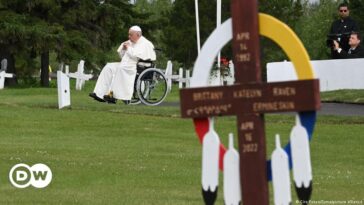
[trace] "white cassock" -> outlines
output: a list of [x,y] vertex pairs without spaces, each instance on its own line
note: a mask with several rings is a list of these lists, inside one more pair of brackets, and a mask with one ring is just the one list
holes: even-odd
[[103,98],[103,96],[108,94],[111,90],[113,93],[113,97],[120,100],[130,100],[133,94],[134,88],[134,83],[136,75],[136,65],[139,59],[156,61],[156,55],[154,49],[154,45],[148,40],[142,36],[141,36],[137,42],[133,44],[129,39],[129,46],[127,50],[122,50],[123,46],[123,42],[117,50],[121,58],[121,62],[107,63],[102,70],[97,81],[94,91],[98,97]]

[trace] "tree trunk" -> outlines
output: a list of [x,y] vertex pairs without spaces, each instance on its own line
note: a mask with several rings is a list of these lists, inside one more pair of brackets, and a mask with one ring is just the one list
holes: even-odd
[[49,87],[49,51],[44,51],[41,55],[41,86],[44,87]]

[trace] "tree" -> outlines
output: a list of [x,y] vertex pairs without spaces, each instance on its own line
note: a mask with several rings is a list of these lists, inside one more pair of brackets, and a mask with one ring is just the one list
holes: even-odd
[[364,32],[364,17],[363,19],[364,13],[364,0],[352,0],[351,2],[350,0],[349,6],[351,11],[350,15],[358,22],[361,33],[362,35]]
[[[273,16],[286,24],[295,31],[297,31],[298,24],[300,19],[304,13],[306,4],[300,0],[260,0],[259,11]],[[262,69],[263,79],[266,79],[266,65],[268,62],[288,60],[286,55],[279,46],[269,39],[265,38],[261,38],[261,42],[262,64],[261,62]]]
[[[171,58],[177,60],[182,63],[185,68],[191,68],[197,56],[196,41],[195,10],[194,1],[188,0],[177,0],[173,5],[173,9],[168,13],[169,24],[164,27],[162,39],[166,47],[167,55]],[[201,43],[202,44],[216,27],[216,1],[206,0],[199,0],[200,31]],[[229,15],[227,14],[230,8],[230,4],[228,0],[224,0],[222,4],[223,17],[222,18],[224,21]]]
[[[49,25],[41,19],[31,13],[34,3],[33,1],[24,2],[22,1],[17,0],[13,1],[1,1],[2,8],[0,12],[1,24],[0,23],[1,33],[1,39],[4,39],[1,44],[5,51],[5,56],[8,56],[13,59],[20,57],[25,58],[25,62],[27,62],[26,67],[34,67],[28,64],[34,62],[30,59],[34,58],[38,50],[43,50],[50,46],[52,46],[62,34],[62,28],[57,25]],[[10,64],[9,68],[11,72],[17,73],[15,67],[15,60]],[[31,72],[24,72],[17,76],[21,76],[23,74],[31,76]]]
[[28,57],[42,56],[42,61],[41,65],[42,69],[42,86],[48,86],[48,70],[49,52],[55,52],[59,61],[69,62],[73,60],[85,59],[91,68],[95,64],[105,62],[105,51],[110,49],[116,42],[120,43],[121,36],[127,32],[126,26],[130,21],[132,13],[131,6],[127,0],[105,0],[102,4],[97,0],[44,0],[30,1],[14,0],[12,1],[0,0],[0,17],[1,21],[0,26],[0,36],[2,40],[0,43],[10,55],[15,55],[26,59],[26,53],[33,54]]
[[330,56],[330,49],[326,46],[327,34],[329,33],[330,27],[332,23],[337,17],[337,8],[338,4],[332,0],[321,0],[319,4],[312,5],[307,9],[305,14],[301,18],[297,27],[297,32],[299,36],[304,44],[309,54],[311,59],[319,60],[322,59],[328,59]]
[[154,46],[159,49],[162,49],[162,52],[157,52],[157,60],[158,66],[165,66],[168,59],[169,59],[164,51],[166,51],[166,47],[162,39],[165,28],[169,23],[168,13],[171,11],[173,3],[169,0],[138,0],[135,4],[133,8],[134,13],[134,17],[133,22],[141,27],[143,31],[143,35],[153,42]]

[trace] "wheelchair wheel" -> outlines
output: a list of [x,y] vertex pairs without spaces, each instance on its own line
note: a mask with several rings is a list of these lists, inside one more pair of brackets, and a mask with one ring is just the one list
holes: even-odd
[[137,84],[137,80],[140,75],[141,72],[138,73],[137,71],[136,77],[134,83],[134,88],[132,97],[130,103],[132,105],[136,105],[141,103],[141,102],[136,91]]
[[150,105],[157,105],[161,103],[165,98],[167,94],[167,82],[163,73],[158,69],[154,68],[150,68],[142,72],[139,77],[137,81],[137,86],[136,88],[137,94],[140,100],[143,104]]
[[135,93],[135,88],[133,94],[133,95],[130,102],[131,105],[136,105],[141,103],[141,102],[136,92]]

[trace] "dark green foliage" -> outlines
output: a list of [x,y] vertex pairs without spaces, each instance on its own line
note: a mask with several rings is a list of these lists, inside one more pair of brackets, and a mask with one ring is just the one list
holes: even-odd
[[147,36],[153,41],[160,40],[160,36],[161,30],[164,30],[164,27],[170,23],[167,13],[168,14],[172,8],[172,4],[170,0],[156,0],[152,1],[144,0],[138,0],[133,9],[135,12],[134,16],[133,23],[141,26],[143,30],[143,35]]
[[[186,68],[192,67],[192,66],[197,56],[195,21],[195,10],[194,1],[186,0],[177,0],[174,4],[172,10],[169,15],[170,23],[164,30],[163,41],[168,48],[168,54],[171,58],[183,63]],[[303,14],[306,5],[300,1],[274,0],[262,0],[259,5],[260,12],[268,13],[283,21],[294,28],[297,25],[298,21]],[[207,38],[216,27],[216,1],[206,0],[199,0],[199,4],[201,39],[201,47]],[[285,54],[271,41],[264,38],[262,42],[263,60],[262,66],[265,67],[266,62],[281,60],[286,59]],[[223,21],[230,17],[230,1],[224,0],[222,3],[222,21]],[[228,45],[222,49],[222,56],[232,59],[231,47]]]
[[[162,38],[165,31],[165,26],[169,25],[170,19],[169,21],[168,14],[172,8],[172,2],[169,0],[155,0],[151,1],[145,0],[138,0],[135,5],[133,9],[134,13],[135,13],[133,19],[133,24],[140,25],[143,31],[143,35],[147,38],[152,41],[155,47],[162,50],[162,52],[157,52],[157,67],[165,68],[167,60],[173,60],[167,56],[166,47],[164,42]],[[176,66],[179,62],[174,62]]]
[[329,33],[332,22],[338,18],[337,13],[337,8],[338,4],[330,0],[322,0],[319,5],[314,5],[308,8],[303,16],[300,20],[297,27],[296,31],[304,44],[311,58],[315,60],[326,59],[330,59],[330,49],[326,47],[327,34]]
[[303,1],[301,0],[260,0],[259,3],[259,11],[273,16],[278,19],[284,22],[288,25],[292,27],[296,27],[295,26],[300,17],[302,17],[304,4],[302,6]]
[[[15,55],[17,74],[18,78],[33,75],[40,67],[39,56],[43,53],[49,51],[53,70],[60,61],[73,65],[81,59],[86,60],[86,69],[100,69],[106,62],[120,60],[115,53],[116,47],[127,38],[127,30],[132,25],[140,25],[143,30],[143,35],[152,41],[156,47],[163,49],[162,55],[158,55],[158,66],[164,67],[167,59],[172,60],[180,66],[191,68],[197,57],[197,50],[195,18],[195,6],[193,0],[177,0],[173,3],[169,0],[138,0],[135,5],[130,5],[128,0],[107,0],[101,5],[99,0],[31,0],[27,1],[19,0],[0,0],[0,45],[2,49],[0,56]],[[259,0],[259,11],[272,15],[290,26],[301,39],[309,53],[311,59],[329,59],[329,50],[326,46],[326,36],[332,22],[337,16],[337,7],[340,2],[333,0],[321,0],[319,4],[311,5],[305,0]],[[199,0],[201,47],[216,26],[216,0]],[[264,69],[267,62],[289,60],[280,48],[275,43],[263,37],[261,42],[262,58],[262,69]],[[349,4],[351,11],[351,16],[358,22],[362,32],[364,31],[364,0],[350,0]],[[222,0],[222,22],[230,17],[230,0]],[[232,53],[230,44],[222,48],[222,56],[232,59]]]
[[[294,30],[296,28],[300,18],[304,12],[304,8],[305,4],[300,0],[295,1],[291,0],[261,0],[259,6],[259,12],[265,13],[275,17],[289,26]],[[266,79],[266,70],[265,70],[267,62],[288,60],[288,58],[281,48],[271,40],[266,38],[262,38],[261,43],[262,60],[261,64],[263,79]]]
[[[133,14],[130,5],[127,0],[107,0],[101,5],[98,0],[36,0],[30,1],[14,0],[10,1],[6,0],[0,0],[0,44],[3,49],[19,58],[20,62],[15,65],[19,68],[17,75],[19,77],[31,76],[39,65],[35,61],[29,60],[45,52],[55,52],[57,57],[58,62],[62,61],[68,63],[82,59],[86,60],[87,64],[86,67],[91,68],[98,64],[102,64],[106,62],[104,53],[126,38],[126,34]],[[29,68],[34,71],[25,72]]]
[[[191,68],[197,56],[197,52],[195,10],[195,6],[194,1],[188,0],[178,0],[174,3],[172,11],[168,14],[170,23],[164,28],[163,35],[163,40],[167,48],[168,55],[173,59],[182,63],[185,68]],[[206,0],[199,0],[200,33],[201,39],[201,47],[207,38],[216,27],[216,1]],[[223,21],[229,16],[228,13],[230,6],[229,1],[223,1],[222,5]]]
[[163,40],[167,46],[167,53],[171,58],[183,63],[185,67],[191,66],[191,62],[195,59],[197,55],[196,44],[195,16],[195,12],[194,1],[186,0],[180,0],[175,2],[173,9],[169,14],[169,18],[170,22],[164,29],[163,36]]
[[353,0],[351,1],[350,2],[349,7],[351,11],[351,13],[350,13],[353,18],[354,19],[356,20],[360,28],[361,34],[364,35],[364,0]]
[[[326,36],[329,32],[331,24],[334,20],[338,19],[337,9],[339,4],[345,1],[321,0],[319,4],[308,7],[305,11],[304,15],[300,18],[296,28],[296,31],[303,42],[310,55],[311,59],[330,59],[330,49],[326,45]],[[362,18],[364,15],[364,0],[353,0],[349,2],[349,7],[351,11],[350,15],[353,19],[357,21],[362,32],[364,31],[364,19]]]
[[[326,46],[326,36],[328,33],[330,25],[337,16],[337,7],[340,2],[332,0],[321,0],[320,3],[313,4],[309,4],[307,0],[259,0],[259,11],[271,15],[285,23],[296,33],[306,47],[311,58],[315,60],[330,58],[329,50]],[[195,18],[195,12],[194,1],[181,0],[177,0],[174,5],[169,15],[169,25],[163,29],[163,42],[167,48],[169,57],[183,63],[187,68],[192,66],[197,56],[196,41]],[[199,0],[200,12],[201,45],[213,30],[215,26],[216,18],[215,14],[216,10],[216,1],[211,1]],[[267,62],[289,60],[283,51],[273,42],[266,38],[262,38],[261,44],[262,54],[262,69],[264,70]],[[353,18],[358,21],[362,32],[364,28],[364,20],[360,17],[364,16],[363,0],[353,0],[348,3],[350,3],[351,13]],[[230,1],[223,1],[223,21],[230,16]],[[223,50],[223,55],[231,58],[231,49],[227,45]]]

